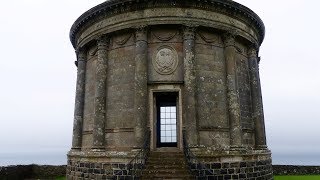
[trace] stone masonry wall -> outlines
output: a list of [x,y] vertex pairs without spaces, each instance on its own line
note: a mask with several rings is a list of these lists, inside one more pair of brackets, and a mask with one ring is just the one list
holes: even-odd
[[108,148],[119,147],[117,148],[126,147],[132,147],[135,145],[134,136],[134,128],[135,124],[134,117],[134,89],[135,67],[135,40],[133,30],[128,32],[123,32],[113,35],[110,41],[108,56],[107,90],[106,121],[106,144]]
[[96,50],[97,52],[97,48],[98,47],[94,46],[90,48],[89,49],[87,55],[86,75],[85,84],[85,89],[84,110],[83,131],[82,144],[82,148],[85,149],[90,149],[92,145],[92,136],[94,117],[94,103],[95,83],[95,73],[97,57]]
[[244,146],[253,147],[255,143],[254,140],[254,123],[252,119],[252,109],[251,92],[250,81],[249,72],[247,52],[247,48],[243,45],[237,41],[236,46],[237,53],[236,55],[237,77],[237,82],[239,90],[240,108],[241,118],[242,136]]
[[306,166],[288,165],[273,165],[273,171],[274,175],[320,175],[320,166]]
[[67,171],[67,179],[69,180],[78,179],[89,180],[93,179],[98,180],[118,180],[123,179],[130,180],[139,179],[139,172],[136,172],[132,170],[132,166],[140,167],[144,165],[142,164],[137,164],[129,166],[126,164],[112,162],[114,163],[94,163],[90,162],[74,161],[68,160]]
[[[202,179],[217,180],[239,179],[254,180],[271,180],[273,179],[272,170],[271,160],[264,160],[262,161],[249,161],[233,162],[231,163],[227,162],[223,163],[219,162],[213,162],[205,164],[193,164],[191,166],[192,171],[197,177],[197,179],[202,180]],[[204,165],[208,168],[208,171],[203,170]]]
[[217,148],[222,148],[229,145],[228,120],[227,109],[226,86],[225,65],[223,48],[223,44],[220,36],[216,34],[203,29],[199,29],[196,34],[195,55],[195,59],[196,65],[195,69],[196,79],[196,84],[197,114],[200,139],[200,145],[213,146]]

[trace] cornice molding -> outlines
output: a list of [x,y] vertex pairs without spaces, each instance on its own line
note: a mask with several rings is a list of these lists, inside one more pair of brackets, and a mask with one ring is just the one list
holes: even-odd
[[110,0],[102,3],[92,8],[81,15],[74,23],[71,28],[70,33],[70,39],[73,46],[76,47],[76,39],[78,34],[84,29],[89,26],[93,23],[98,19],[104,18],[126,12],[134,11],[153,8],[162,7],[166,7],[170,8],[174,7],[191,8],[202,9],[228,15],[229,16],[239,20],[244,21],[249,25],[254,26],[258,30],[259,38],[259,44],[261,44],[264,38],[265,32],[265,27],[262,21],[258,15],[248,8],[238,3],[233,1],[219,0],[202,0],[204,1],[196,0]]

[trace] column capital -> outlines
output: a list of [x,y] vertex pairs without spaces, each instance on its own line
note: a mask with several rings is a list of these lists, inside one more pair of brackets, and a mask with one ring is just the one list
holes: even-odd
[[135,33],[136,41],[147,41],[147,37],[148,27],[147,25],[139,25],[141,26],[136,26],[135,29]]
[[77,61],[85,61],[86,60],[86,56],[87,56],[86,52],[84,48],[79,48],[75,50],[76,55],[77,57]]
[[183,27],[183,36],[184,40],[190,40],[188,39],[193,40],[195,39],[195,32],[198,26],[190,24],[185,24]]
[[225,32],[222,37],[223,39],[224,44],[226,47],[231,46],[235,46],[235,38],[237,35],[237,31],[235,30],[232,30]]
[[81,61],[86,61],[87,57],[86,50],[83,48],[77,48],[75,51],[77,60],[74,62],[76,66],[77,68],[79,63]]
[[253,44],[249,45],[248,53],[247,53],[249,58],[257,58],[259,47],[256,43],[251,43]]
[[108,48],[109,42],[109,36],[107,35],[100,35],[102,36],[98,37],[97,42],[97,49],[100,50],[106,50]]

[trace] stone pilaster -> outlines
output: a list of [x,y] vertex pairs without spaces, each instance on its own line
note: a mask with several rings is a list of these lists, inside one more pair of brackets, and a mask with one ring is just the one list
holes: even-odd
[[74,118],[73,131],[72,146],[72,150],[80,150],[82,145],[82,139],[83,119],[84,106],[85,86],[86,62],[87,57],[86,55],[86,51],[82,49],[80,49],[76,51],[77,57],[76,66],[77,64],[77,77],[76,90],[75,101]]
[[105,148],[105,133],[106,111],[106,94],[107,66],[107,59],[108,39],[104,36],[102,36],[98,39],[97,44],[97,49],[98,47],[97,54],[96,72],[95,89],[94,110],[94,114],[93,137],[93,144],[92,149],[97,150],[104,150]]
[[253,119],[255,126],[255,141],[256,149],[267,149],[266,140],[265,127],[263,109],[262,97],[260,81],[259,73],[259,69],[257,53],[258,47],[256,46],[251,46],[248,52],[249,62],[251,90],[253,115]]
[[135,35],[136,39],[135,54],[135,86],[134,92],[135,90],[134,103],[134,116],[136,124],[135,127],[135,135],[137,147],[141,147],[143,146],[145,131],[146,133],[147,115],[148,92],[147,87],[147,76],[148,70],[147,66],[148,56],[147,30],[146,27],[140,27],[136,29]]
[[230,146],[231,150],[236,150],[242,147],[242,134],[240,118],[240,108],[239,93],[237,85],[236,66],[236,61],[235,57],[236,53],[235,42],[235,34],[231,33],[228,33],[224,34],[224,40],[225,48],[224,50],[226,66],[227,84],[227,97],[229,114],[230,136]]
[[191,26],[185,26],[183,34],[183,46],[184,68],[184,104],[185,124],[187,135],[186,133],[187,142],[189,146],[193,146],[198,145],[198,140],[199,136],[197,130],[197,126],[196,109],[196,105],[195,92],[196,88],[195,67],[195,54],[194,50],[195,46],[195,32],[196,28]]

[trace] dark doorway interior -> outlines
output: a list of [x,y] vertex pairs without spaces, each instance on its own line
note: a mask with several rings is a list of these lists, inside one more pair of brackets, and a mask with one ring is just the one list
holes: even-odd
[[157,116],[157,147],[177,147],[177,101],[178,93],[170,92],[167,92],[163,93],[156,93]]

